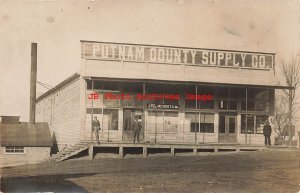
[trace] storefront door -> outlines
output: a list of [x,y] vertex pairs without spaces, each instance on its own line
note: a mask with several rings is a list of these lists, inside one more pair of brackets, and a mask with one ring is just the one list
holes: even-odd
[[[134,137],[133,126],[134,122],[136,117],[138,117],[139,121],[142,121],[142,116],[143,112],[142,110],[132,109],[124,109],[123,114],[123,141],[126,142],[133,142]],[[139,138],[141,142],[143,139],[143,129],[144,131],[143,127],[139,134]],[[143,123],[142,124],[143,126]]]
[[230,115],[220,115],[219,118],[219,129],[218,142],[223,143],[235,143],[236,141],[236,116]]

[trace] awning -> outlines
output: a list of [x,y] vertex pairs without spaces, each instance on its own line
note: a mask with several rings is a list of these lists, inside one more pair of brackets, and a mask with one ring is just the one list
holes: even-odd
[[216,83],[203,82],[185,81],[176,81],[147,79],[135,79],[121,78],[117,78],[97,77],[90,77],[84,76],[82,77],[86,80],[94,80],[109,81],[126,82],[131,82],[148,83],[152,83],[171,84],[192,85],[214,86],[227,87],[233,87],[252,88],[256,88],[275,89],[287,89],[291,90],[295,87],[276,85],[258,85],[244,84],[240,84]]

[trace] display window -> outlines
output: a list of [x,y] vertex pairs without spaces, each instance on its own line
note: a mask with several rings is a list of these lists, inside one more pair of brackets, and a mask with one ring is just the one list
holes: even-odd
[[196,133],[194,132],[207,133],[214,133],[214,114],[212,113],[206,113],[190,112],[186,112],[185,115],[184,128],[185,132]]

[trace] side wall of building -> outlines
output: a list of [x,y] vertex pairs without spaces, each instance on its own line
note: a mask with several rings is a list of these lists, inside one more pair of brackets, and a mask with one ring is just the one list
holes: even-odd
[[10,166],[17,165],[30,164],[40,162],[46,160],[50,157],[50,147],[25,147],[25,153],[15,154],[6,154],[5,151],[5,147],[0,147],[0,155],[1,165],[4,166]]
[[42,99],[37,102],[36,118],[38,122],[39,121],[48,122],[53,142],[53,143],[58,145],[59,150],[67,145],[73,144],[77,143],[80,139],[80,82],[79,77],[62,87],[56,90],[49,95]]

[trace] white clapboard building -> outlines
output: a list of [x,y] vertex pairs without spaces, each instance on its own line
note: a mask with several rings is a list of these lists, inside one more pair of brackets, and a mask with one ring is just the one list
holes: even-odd
[[271,120],[274,113],[274,95],[276,87],[275,70],[275,53],[269,53],[238,51],[150,45],[81,41],[81,67],[80,72],[73,75],[42,95],[37,100],[37,121],[48,122],[52,133],[59,148],[77,143],[81,140],[92,140],[91,123],[92,117],[97,116],[101,123],[100,140],[108,142],[133,142],[132,124],[136,116],[142,123],[141,141],[145,143],[170,144],[214,144],[223,143],[263,145],[264,141],[262,130],[265,120]]

